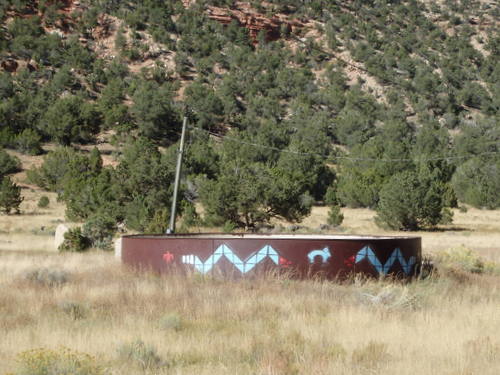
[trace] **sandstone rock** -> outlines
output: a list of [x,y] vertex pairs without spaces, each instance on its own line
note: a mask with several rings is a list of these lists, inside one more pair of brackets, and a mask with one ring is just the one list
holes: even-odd
[[[249,35],[255,45],[257,42],[257,38],[260,31],[264,31],[266,36],[266,41],[271,41],[278,40],[281,36],[281,32],[284,28],[288,32],[293,32],[305,25],[300,20],[290,20],[284,15],[275,15],[271,17],[266,16],[257,12],[251,7],[249,3],[243,2],[236,2],[232,8],[224,8],[212,6],[207,6],[207,13],[208,17],[226,25],[231,23],[234,19],[241,27],[245,27],[249,31]],[[184,7],[189,7],[192,2],[188,0],[183,1]]]
[[103,14],[102,14],[98,17],[97,22],[98,25],[92,30],[92,37],[95,39],[102,39],[106,38],[111,35],[112,23],[112,19],[110,19],[107,15]]

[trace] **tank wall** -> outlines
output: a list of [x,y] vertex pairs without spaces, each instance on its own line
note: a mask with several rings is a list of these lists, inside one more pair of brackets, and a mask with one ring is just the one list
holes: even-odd
[[277,239],[272,237],[264,238],[198,238],[185,238],[161,236],[155,237],[130,236],[122,238],[122,262],[137,268],[147,269],[159,272],[191,272],[203,274],[218,274],[231,277],[248,276],[276,270],[293,273],[301,277],[306,277],[320,274],[330,278],[341,277],[354,273],[360,273],[373,276],[389,275],[399,277],[412,277],[418,272],[421,259],[421,238],[383,238],[335,239],[321,238]]

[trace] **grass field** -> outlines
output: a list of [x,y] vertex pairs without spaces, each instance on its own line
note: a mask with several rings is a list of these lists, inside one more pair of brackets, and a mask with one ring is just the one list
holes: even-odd
[[[135,273],[125,268],[109,253],[92,251],[85,254],[58,254],[53,247],[55,226],[64,221],[64,206],[56,200],[56,196],[26,184],[21,173],[15,178],[23,185],[22,215],[0,215],[0,374],[32,375],[79,374],[383,374],[496,374],[500,373],[500,247],[500,212],[469,209],[467,213],[455,211],[454,223],[437,231],[412,233],[423,237],[424,254],[441,254],[448,248],[464,246],[491,262],[487,273],[470,273],[462,262],[438,264],[438,274],[426,279],[404,284],[373,280],[337,284],[320,280],[300,281],[278,278],[226,282],[194,275],[187,278]],[[404,234],[382,230],[373,223],[374,212],[366,209],[344,209],[345,222],[331,233],[362,234]],[[327,208],[315,207],[311,216],[302,223],[305,231],[313,232],[326,220]],[[48,208],[36,207],[42,193],[51,198]],[[34,353],[25,351],[42,348]]]
[[[298,281],[275,278],[226,282],[197,277],[183,278],[174,276],[164,277],[134,273],[121,267],[110,254],[93,252],[88,254],[35,254],[2,252],[0,258],[0,373],[12,371],[17,374],[98,374],[375,374],[498,374],[500,370],[500,276],[465,273],[457,269],[437,277],[406,284],[377,281],[351,283],[342,285],[321,281]],[[80,372],[62,359],[57,364],[67,372],[34,372],[49,355],[48,348],[60,353],[61,347],[90,354],[92,363],[101,366],[102,372]],[[38,353],[24,369],[18,353],[33,348],[45,348],[45,356]]]

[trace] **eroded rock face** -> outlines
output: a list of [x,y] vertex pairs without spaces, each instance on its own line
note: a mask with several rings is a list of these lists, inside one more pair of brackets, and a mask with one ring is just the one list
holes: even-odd
[[[243,2],[236,2],[232,8],[223,8],[211,6],[207,6],[207,13],[208,17],[226,25],[235,20],[241,26],[249,30],[249,35],[255,45],[258,41],[257,38],[260,31],[264,31],[266,36],[266,41],[271,41],[278,40],[281,36],[281,31],[290,32],[294,32],[297,28],[301,28],[305,25],[299,20],[290,20],[284,15],[275,15],[271,17],[258,13],[251,7],[249,3]],[[189,7],[193,1],[187,0],[183,0],[184,7]]]
[[16,71],[18,68],[18,63],[16,60],[9,58],[0,63],[0,64],[3,69],[4,70],[11,73],[16,72]]
[[112,21],[107,15],[103,14],[100,14],[97,20],[97,25],[92,31],[92,35],[94,39],[103,39],[108,37],[111,33],[111,29]]

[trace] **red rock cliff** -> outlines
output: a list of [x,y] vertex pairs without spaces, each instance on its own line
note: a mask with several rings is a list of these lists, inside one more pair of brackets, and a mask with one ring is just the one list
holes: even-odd
[[[235,2],[233,8],[223,8],[211,6],[207,6],[207,14],[209,18],[216,20],[223,24],[228,24],[235,20],[241,27],[248,29],[250,37],[256,45],[257,37],[260,31],[264,31],[266,36],[266,40],[271,41],[278,40],[281,36],[282,26],[288,32],[294,32],[296,29],[304,26],[303,22],[296,20],[290,20],[284,15],[279,14],[269,17],[257,12],[251,7],[249,3],[243,2]],[[189,7],[192,1],[187,0],[183,0],[184,7]]]

